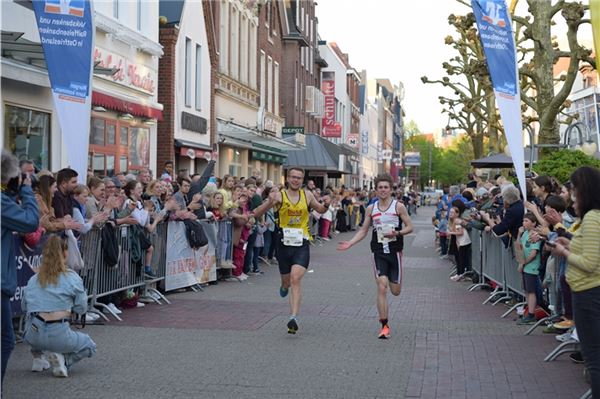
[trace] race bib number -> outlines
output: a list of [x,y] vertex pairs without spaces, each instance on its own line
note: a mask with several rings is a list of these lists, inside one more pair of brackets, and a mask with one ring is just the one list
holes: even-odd
[[384,236],[391,234],[390,233],[395,230],[393,225],[385,224],[383,224],[376,227],[378,243],[383,244],[385,244],[391,242],[396,241],[396,237],[389,238]]
[[296,228],[283,228],[283,244],[286,246],[293,246],[297,247],[302,246],[304,237],[302,229]]

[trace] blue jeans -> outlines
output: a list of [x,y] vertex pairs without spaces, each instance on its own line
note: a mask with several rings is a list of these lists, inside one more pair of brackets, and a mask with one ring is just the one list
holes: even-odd
[[1,298],[1,319],[2,341],[1,357],[2,355],[1,364],[1,381],[3,381],[9,358],[15,346],[15,337],[12,322],[12,313],[10,303],[10,297],[2,293]]
[[581,349],[585,364],[589,372],[592,388],[592,397],[596,398],[600,397],[600,287],[596,287],[590,289],[578,292],[572,292],[574,319],[580,341]]
[[447,255],[448,253],[448,241],[447,236],[440,236],[439,241],[440,239],[440,243],[441,255]]
[[23,340],[30,345],[33,351],[46,351],[64,354],[66,367],[69,368],[74,364],[84,358],[91,357],[96,353],[96,345],[92,339],[86,334],[81,332],[73,331],[68,322],[48,324],[36,318],[29,316],[26,325]]
[[253,250],[252,267],[252,272],[256,272],[260,271],[259,262],[259,257],[262,253],[263,247],[258,247],[254,246]]
[[249,237],[247,243],[246,252],[244,260],[244,268],[243,270],[246,274],[251,271],[253,256],[253,250],[256,239],[257,234],[256,229],[256,227],[253,227],[253,231]]

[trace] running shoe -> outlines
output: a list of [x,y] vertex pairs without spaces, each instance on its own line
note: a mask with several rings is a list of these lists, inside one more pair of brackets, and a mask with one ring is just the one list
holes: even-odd
[[383,326],[379,334],[378,338],[381,339],[387,339],[391,337],[391,334],[390,329],[388,325],[384,325],[386,326]]
[[289,291],[289,288],[284,288],[282,285],[279,290],[279,295],[283,298],[287,296]]
[[288,332],[290,334],[296,334],[297,330],[298,332],[298,326],[297,321],[295,318],[291,318],[287,324]]

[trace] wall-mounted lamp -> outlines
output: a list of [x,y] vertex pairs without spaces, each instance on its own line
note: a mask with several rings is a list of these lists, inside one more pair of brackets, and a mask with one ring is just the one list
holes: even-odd
[[226,138],[222,137],[220,138],[219,139],[219,144],[222,144],[226,142]]
[[102,106],[94,106],[92,109],[93,111],[98,112],[107,112],[106,108],[105,108]]
[[125,113],[123,114],[119,114],[118,118],[121,120],[129,121],[134,119],[133,115],[132,115],[129,113]]
[[145,124],[149,126],[153,126],[156,125],[157,122],[156,119],[153,119],[147,118],[142,120],[143,124]]

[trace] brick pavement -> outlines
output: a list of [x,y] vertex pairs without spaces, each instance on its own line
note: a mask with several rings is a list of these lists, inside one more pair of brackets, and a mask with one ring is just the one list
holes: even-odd
[[433,255],[428,215],[418,215],[416,233],[408,238],[404,257],[405,277],[402,295],[390,299],[392,339],[386,341],[376,340],[378,325],[371,263],[366,241],[346,253],[338,253],[333,249],[337,240],[349,238],[349,234],[340,235],[334,241],[312,250],[311,272],[304,279],[304,298],[298,336],[285,334],[288,307],[286,301],[277,296],[278,276],[274,267],[265,267],[266,274],[243,283],[220,283],[199,293],[181,293],[169,295],[173,305],[149,305],[144,308],[124,310],[124,321],[86,328],[98,345],[98,355],[77,365],[68,380],[57,380],[48,373],[40,375],[29,372],[30,359],[26,345],[18,345],[9,364],[4,397],[35,398],[58,397],[99,398],[411,398],[576,398],[587,389],[581,378],[582,366],[571,364],[566,355],[551,363],[543,363],[542,358],[557,345],[553,337],[537,332],[527,337],[522,335],[525,327],[516,326],[512,319],[499,319],[505,308],[481,305],[487,292],[466,292],[467,284],[449,282],[449,264]]

